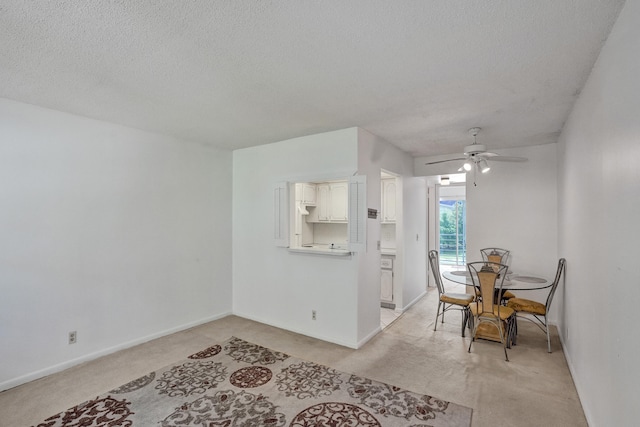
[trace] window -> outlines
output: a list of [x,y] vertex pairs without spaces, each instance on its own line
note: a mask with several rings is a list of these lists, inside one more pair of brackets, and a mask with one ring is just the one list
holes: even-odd
[[458,265],[466,265],[466,199],[458,197],[440,197],[439,208],[440,213],[439,230],[440,243],[439,248],[441,264]]

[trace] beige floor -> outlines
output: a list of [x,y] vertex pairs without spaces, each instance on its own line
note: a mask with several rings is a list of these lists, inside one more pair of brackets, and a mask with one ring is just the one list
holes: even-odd
[[552,337],[552,355],[546,352],[546,337],[531,325],[519,324],[519,344],[509,351],[510,362],[506,362],[500,344],[478,340],[468,354],[469,338],[460,337],[460,315],[456,312],[448,313],[444,325],[439,324],[437,332],[433,331],[437,292],[431,287],[427,295],[361,349],[354,350],[232,316],[143,344],[72,368],[60,373],[0,393],[0,426],[34,426],[49,416],[106,392],[133,379],[183,358],[212,344],[234,336],[302,358],[418,392],[431,395],[473,408],[472,426],[587,426],[586,421],[557,336]]

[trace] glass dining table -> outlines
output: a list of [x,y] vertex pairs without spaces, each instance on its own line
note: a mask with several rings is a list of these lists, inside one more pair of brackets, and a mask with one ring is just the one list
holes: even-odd
[[[548,288],[550,285],[546,279],[540,277],[525,275],[520,275],[512,273],[507,273],[507,275],[502,286],[503,290],[508,290],[512,291],[517,290],[535,290]],[[468,270],[462,270],[458,271],[449,271],[443,272],[443,277],[448,280],[461,284],[469,286],[473,286],[473,284]]]

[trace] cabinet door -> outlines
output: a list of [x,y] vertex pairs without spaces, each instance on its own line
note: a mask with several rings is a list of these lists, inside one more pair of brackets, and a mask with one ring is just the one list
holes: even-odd
[[383,192],[382,196],[382,222],[396,222],[396,188],[397,188],[395,179],[391,179],[389,180],[383,180],[382,183]]
[[306,205],[316,205],[316,185],[312,184],[304,183],[302,186],[302,202]]
[[381,272],[381,291],[380,300],[387,302],[393,302],[393,275],[392,270],[382,269]]
[[334,183],[330,184],[330,189],[329,193],[330,201],[330,210],[329,214],[332,221],[346,221],[348,218],[348,184],[346,183]]
[[303,191],[302,190],[303,188],[301,183],[296,183],[295,186],[295,201],[297,202],[301,202],[302,200],[302,195]]
[[329,184],[318,184],[316,188],[316,203],[317,205],[316,209],[318,213],[318,221],[329,221],[330,217],[329,216],[329,202],[330,204],[329,195]]

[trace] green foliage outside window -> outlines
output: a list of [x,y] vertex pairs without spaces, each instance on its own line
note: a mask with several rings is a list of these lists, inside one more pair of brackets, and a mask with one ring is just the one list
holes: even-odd
[[[458,199],[452,207],[441,205],[440,210],[440,234],[453,234],[464,235],[465,221],[465,202]],[[457,215],[457,221],[455,220]],[[457,223],[457,229],[455,228]]]
[[466,246],[465,200],[444,200],[440,202],[440,258],[442,263],[462,265],[466,262],[465,258]]

